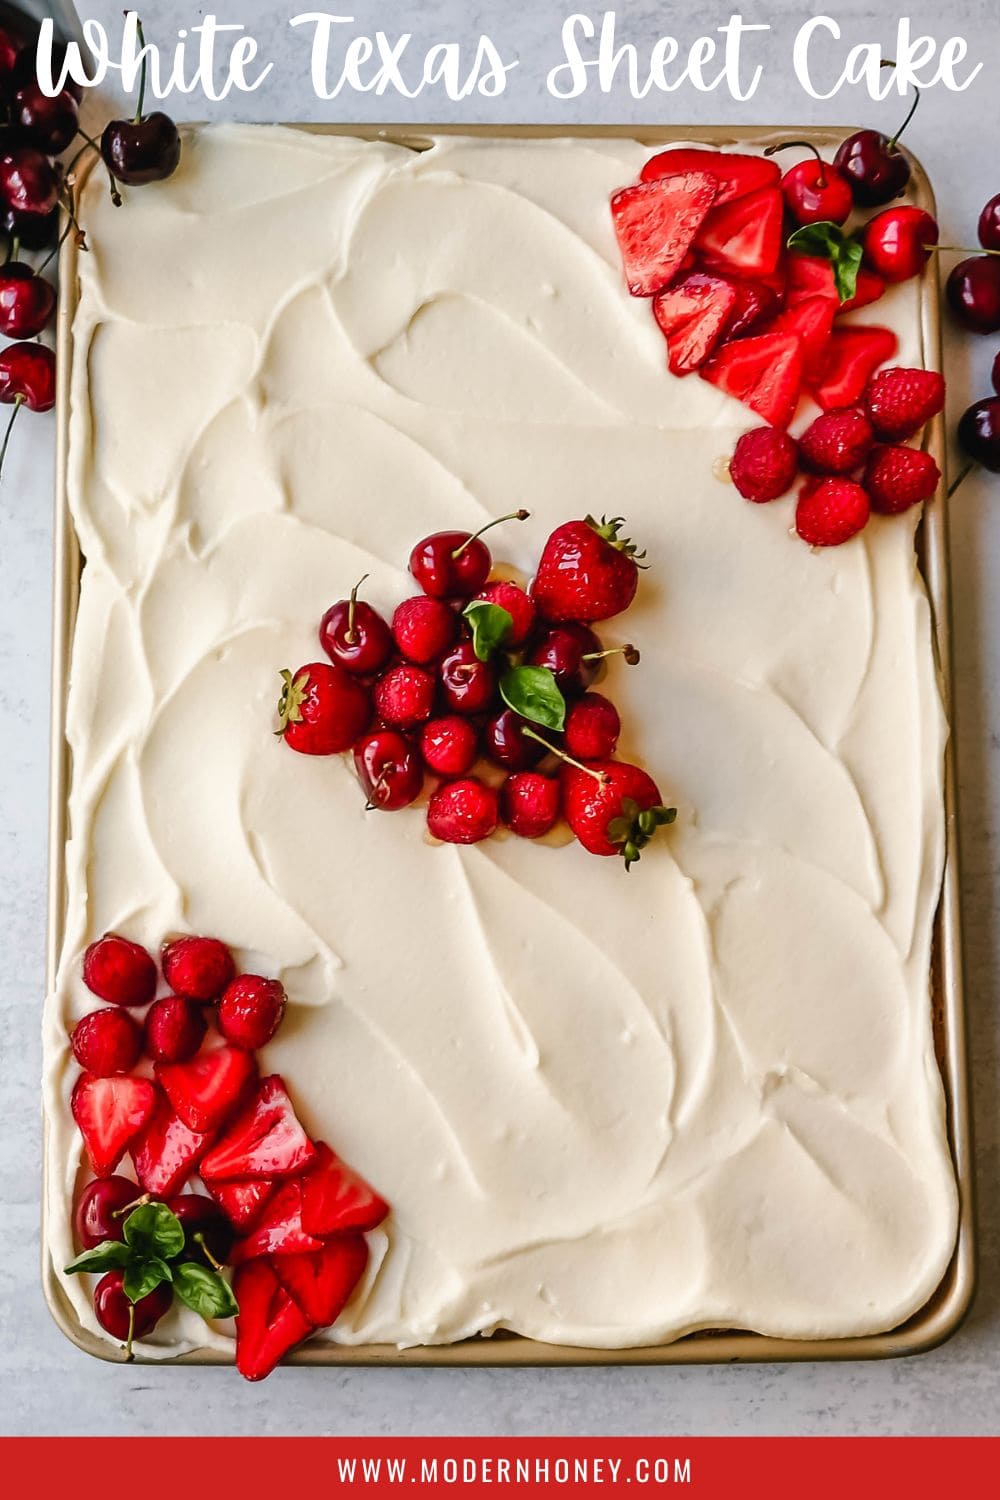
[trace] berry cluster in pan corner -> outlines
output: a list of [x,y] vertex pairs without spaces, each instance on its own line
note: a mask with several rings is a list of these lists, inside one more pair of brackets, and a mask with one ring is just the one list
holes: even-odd
[[[429,832],[441,843],[472,846],[493,836],[501,826],[524,839],[542,839],[563,819],[582,846],[595,856],[622,856],[627,871],[659,829],[677,817],[646,770],[614,758],[622,725],[612,701],[591,689],[610,659],[637,665],[640,653],[630,644],[605,648],[591,627],[622,614],[635,599],[642,564],[634,545],[620,536],[622,521],[587,518],[559,526],[546,542],[531,589],[493,575],[493,559],[481,532],[444,531],[420,540],[410,554],[409,569],[421,592],[401,602],[389,620],[358,596],[360,585],[326,612],[318,632],[327,660],[283,672],[278,735],[290,749],[309,755],[351,754],[370,811],[398,812],[419,800],[429,778],[435,783],[425,811]],[[502,521],[528,520],[520,510]]]
[[[148,1336],[177,1299],[206,1320],[236,1319],[236,1366],[248,1380],[262,1380],[295,1345],[337,1321],[364,1274],[369,1256],[365,1235],[388,1216],[389,1205],[323,1142],[311,1140],[300,1122],[281,1076],[260,1076],[257,1054],[276,1034],[286,1011],[286,994],[279,981],[255,974],[238,974],[230,949],[214,937],[182,936],[163,945],[159,967],[143,946],[111,933],[89,946],[83,961],[83,982],[106,1006],[86,1014],[69,1038],[81,1072],[72,1091],[71,1108],[94,1177],[77,1196],[73,1227],[80,1253],[65,1271],[97,1277],[92,1298],[97,1321],[131,1353],[133,1340]],[[132,1159],[134,1179],[118,1173],[126,1152]],[[222,1274],[226,1265],[234,1268],[231,1287]]]
[[[769,147],[762,157],[686,147],[663,150],[646,161],[638,183],[616,192],[610,205],[630,293],[652,299],[652,311],[668,343],[668,367],[678,377],[696,373],[754,410],[767,425],[743,435],[729,469],[741,495],[760,504],[785,495],[803,474],[796,507],[796,531],[811,547],[841,545],[862,530],[873,511],[892,516],[933,497],[942,477],[931,455],[907,444],[944,405],[944,382],[935,372],[887,366],[899,347],[894,331],[874,323],[841,320],[842,315],[878,302],[888,287],[919,275],[938,246],[939,226],[928,212],[906,203],[882,208],[906,189],[912,169],[898,142],[916,107],[917,95],[900,131],[891,139],[872,129],[856,132],[842,143],[831,164],[809,142],[791,141]],[[787,432],[806,397],[822,412],[796,443]],[[811,155],[782,174],[773,156],[794,146]],[[853,213],[873,208],[880,211],[844,230]]]
[[[56,308],[56,287],[44,276],[67,235],[74,233],[82,251],[87,242],[76,215],[75,168],[86,153],[99,151],[110,176],[115,203],[123,202],[118,184],[137,187],[170,177],[180,163],[181,141],[175,124],[163,113],[143,114],[147,67],[143,61],[138,109],[132,120],[111,120],[98,143],[80,128],[81,86],[71,79],[56,97],[48,97],[38,85],[35,68],[37,30],[26,21],[22,29],[11,23],[0,25],[0,225],[6,238],[5,262],[0,267],[0,334],[11,341],[0,353],[0,404],[14,406],[0,449],[0,474],[14,423],[22,407],[40,414],[51,410],[56,400],[56,364],[54,350],[41,338],[51,326]],[[60,74],[66,54],[55,48],[54,73]],[[44,256],[36,267],[23,258],[26,253]],[[62,160],[78,140],[83,144],[68,161]],[[66,224],[60,236],[60,212]]]

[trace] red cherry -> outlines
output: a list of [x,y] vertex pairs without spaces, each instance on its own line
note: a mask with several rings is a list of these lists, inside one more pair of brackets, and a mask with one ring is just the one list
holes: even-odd
[[200,1194],[186,1193],[169,1198],[166,1205],[183,1226],[185,1234],[185,1259],[192,1259],[215,1269],[227,1262],[231,1251],[234,1237],[233,1227],[223,1210],[211,1199]]
[[957,264],[947,278],[946,291],[950,307],[957,320],[965,327],[977,333],[990,334],[1000,329],[1000,258],[992,255],[968,257]]
[[986,249],[995,250],[1000,250],[1000,193],[989,200],[982,210],[978,224],[978,235],[980,244]]
[[537,613],[535,603],[524,590],[510,581],[496,581],[480,591],[477,598],[505,609],[511,616],[513,622],[510,633],[503,643],[505,647],[517,648],[524,644],[534,629]]
[[959,443],[968,457],[992,472],[1000,473],[1000,395],[976,402],[967,409],[960,420],[958,428]]
[[33,339],[47,326],[56,305],[55,287],[41,276],[35,274],[30,266],[17,262],[8,262],[0,271],[0,334],[12,339]]
[[409,564],[411,573],[425,594],[440,599],[473,597],[485,584],[492,566],[492,558],[488,548],[480,539],[487,530],[506,521],[528,519],[528,512],[521,510],[491,522],[475,534],[458,531],[441,532],[425,538],[412,551]]
[[764,155],[771,156],[777,151],[793,147],[809,150],[813,154],[810,158],[790,168],[783,176],[781,186],[787,211],[792,219],[800,226],[824,221],[843,225],[852,211],[854,204],[851,182],[838,168],[825,162],[816,148],[809,142],[793,141],[767,148]]
[[46,412],[55,405],[55,354],[46,346],[32,342],[10,345],[0,353],[0,404],[22,403],[34,412]]
[[468,719],[458,716],[446,716],[431,720],[423,728],[421,735],[421,753],[428,768],[436,774],[449,777],[463,777],[472,767],[478,757],[479,749],[477,730]]
[[92,1181],[83,1191],[78,1200],[74,1216],[75,1239],[85,1249],[90,1249],[108,1240],[119,1242],[123,1240],[124,1219],[128,1216],[122,1211],[134,1205],[142,1193],[135,1181],[117,1175]]
[[585,692],[595,680],[599,672],[602,648],[599,639],[588,627],[579,624],[567,623],[549,629],[528,653],[528,664],[544,667],[553,672],[557,683],[564,695],[576,696]]
[[133,1305],[125,1294],[123,1283],[124,1271],[112,1270],[99,1281],[94,1292],[95,1315],[102,1328],[126,1346],[130,1356],[132,1340],[146,1337],[171,1307],[173,1294],[170,1282],[163,1283],[152,1292]]
[[[37,84],[35,46],[29,45],[23,47],[13,68],[13,89],[17,91]],[[53,77],[57,79],[61,76],[66,60],[66,47],[64,43],[54,42],[52,47]],[[64,88],[78,104],[82,102],[84,87],[72,79],[67,79]],[[4,86],[0,77],[0,87]]]
[[13,211],[27,215],[46,216],[57,207],[59,199],[59,176],[57,170],[44,154],[28,146],[14,148],[0,157],[0,194]]
[[59,155],[68,148],[76,135],[79,125],[79,106],[72,94],[65,90],[53,98],[45,95],[37,83],[31,83],[19,90],[14,101],[14,118],[26,143],[50,157]]
[[564,740],[566,748],[572,756],[582,760],[602,760],[611,758],[617,746],[621,731],[621,721],[617,709],[606,697],[596,693],[588,693],[573,705],[567,717]]
[[545,747],[525,732],[530,726],[527,721],[513,710],[506,708],[487,721],[483,733],[484,745],[487,756],[499,766],[512,771],[526,770],[536,765],[546,755]]
[[441,600],[423,594],[405,600],[397,607],[392,620],[392,636],[401,654],[412,662],[425,665],[434,661],[443,654],[454,641],[458,630],[458,621],[453,611]]
[[499,818],[499,803],[497,791],[476,778],[470,777],[443,784],[433,795],[429,803],[427,818],[429,830],[434,837],[446,843],[465,845],[475,844],[489,838],[497,829]]
[[423,791],[424,772],[418,755],[413,743],[395,730],[377,730],[360,739],[354,749],[355,766],[371,810],[396,811],[411,805]]
[[374,698],[376,713],[383,723],[396,728],[411,729],[426,721],[433,711],[435,694],[435,679],[423,668],[410,664],[402,664],[390,669],[375,685]]
[[991,374],[992,384],[995,392],[1000,396],[1000,353],[998,353],[994,361]]
[[352,591],[349,599],[334,604],[323,616],[319,633],[320,644],[332,661],[348,672],[358,676],[371,676],[382,670],[392,654],[393,644],[388,624],[370,604],[358,600],[358,591],[367,578],[362,578]]
[[111,1008],[92,1012],[82,1018],[73,1031],[71,1041],[74,1056],[84,1070],[99,1077],[107,1077],[121,1073],[127,1073],[136,1065],[142,1049],[142,1030],[126,1011],[119,1008]]
[[509,775],[500,789],[500,813],[502,821],[512,832],[521,837],[531,839],[540,838],[552,830],[559,818],[561,806],[561,788],[558,779],[530,770]]
[[441,661],[439,669],[442,696],[447,706],[456,713],[470,715],[487,711],[496,699],[497,679],[493,666],[477,659],[471,640],[462,640]]
[[147,951],[139,945],[112,933],[102,938],[87,949],[83,962],[83,979],[88,988],[101,999],[111,1004],[128,1007],[146,1006],[154,997],[157,985],[156,966]]
[[197,936],[184,936],[164,944],[161,953],[161,964],[166,982],[176,994],[204,1004],[216,1000],[236,974],[235,963],[228,947],[216,938]]
[[217,1013],[219,1030],[229,1042],[245,1051],[255,1051],[265,1046],[274,1036],[283,1020],[287,999],[283,985],[279,981],[256,975],[245,974],[237,977],[228,987],[219,1002]]
[[193,1001],[182,996],[172,995],[157,1000],[150,1008],[145,1021],[145,1049],[147,1056],[160,1063],[180,1063],[190,1060],[197,1053],[206,1034],[207,1024],[202,1008]]
[[935,219],[925,211],[909,205],[884,210],[872,218],[864,228],[862,240],[865,264],[891,284],[901,282],[918,275],[930,258],[931,250],[939,241],[939,227]]

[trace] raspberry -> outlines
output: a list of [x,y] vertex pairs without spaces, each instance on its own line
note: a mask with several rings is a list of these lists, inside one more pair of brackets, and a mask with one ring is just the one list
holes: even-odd
[[870,508],[868,496],[862,486],[848,479],[828,478],[812,485],[807,484],[800,493],[796,510],[796,528],[800,537],[810,545],[816,547],[836,546],[845,542],[861,531],[868,521]]
[[796,476],[798,457],[797,445],[784,431],[765,425],[743,434],[738,441],[730,465],[730,472],[734,485],[743,497],[755,503],[762,503],[778,498],[790,489]]
[[930,419],[941,411],[944,405],[945,385],[943,378],[938,372],[898,367],[890,367],[873,376],[864,392],[866,409],[875,432],[879,438],[891,441],[902,441],[915,435]]
[[854,408],[831,410],[819,416],[802,434],[799,443],[803,467],[813,472],[824,474],[848,474],[860,467],[872,447],[874,436],[871,425],[864,413]]
[[871,452],[865,472],[864,485],[869,495],[872,509],[882,515],[894,515],[933,497],[941,478],[940,469],[932,456],[918,449],[898,446],[878,446]]

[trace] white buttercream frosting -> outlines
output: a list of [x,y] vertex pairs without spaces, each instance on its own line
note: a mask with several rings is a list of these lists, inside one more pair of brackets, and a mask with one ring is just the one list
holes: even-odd
[[[790,536],[792,501],[753,507],[716,476],[753,414],[697,378],[671,378],[649,304],[626,295],[607,202],[649,154],[637,142],[437,140],[425,151],[255,126],[193,132],[176,177],[113,208],[95,171],[81,207],[92,251],[81,257],[70,432],[70,500],[86,559],[68,705],[73,764],[66,942],[46,1021],[49,1249],[58,1268],[72,1256],[70,1214],[82,1151],[67,1105],[76,1070],[66,1034],[94,1002],[79,978],[83,948],[107,929],[156,947],[169,932],[208,932],[232,944],[242,965],[281,974],[295,1003],[264,1064],[285,1076],[307,1127],[357,1166],[394,1205],[363,1288],[329,1338],[349,1343],[438,1343],[502,1327],[548,1342],[613,1348],[658,1342],[699,1327],[739,1327],[798,1338],[886,1330],[920,1307],[939,1283],[954,1245],[956,1198],[931,1032],[928,957],[944,847],[941,777],[944,736],[927,601],[914,559],[915,515],[873,523],[850,545],[815,554]],[[608,676],[626,727],[621,753],[649,768],[680,815],[627,878],[619,862],[501,837],[474,848],[431,847],[421,811],[369,815],[349,762],[295,757],[271,734],[279,671],[318,658],[317,621],[366,572],[366,597],[388,613],[412,587],[405,568],[412,543],[440,527],[471,527],[519,505],[533,520],[495,534],[495,556],[527,575],[553,525],[588,512],[623,514],[652,562],[631,612],[602,630],[607,644],[635,641],[644,661]],[[898,330],[901,364],[922,361],[915,291],[906,286],[860,316]],[[145,1350],[160,1356],[230,1335],[175,1311]],[[64,1280],[82,1325],[97,1332],[86,1284]]]

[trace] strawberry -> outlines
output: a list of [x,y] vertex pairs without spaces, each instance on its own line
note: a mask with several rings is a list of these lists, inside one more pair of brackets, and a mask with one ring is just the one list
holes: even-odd
[[803,379],[808,383],[820,373],[827,355],[828,346],[834,323],[835,308],[827,298],[814,297],[805,299],[780,313],[768,327],[767,332],[774,334],[796,334],[802,341]]
[[377,1227],[389,1213],[389,1206],[372,1188],[324,1143],[318,1142],[314,1161],[300,1181],[301,1189],[301,1223],[305,1231],[320,1238],[350,1230],[366,1231]]
[[716,205],[726,203],[761,188],[777,186],[782,175],[776,163],[764,157],[689,147],[675,147],[657,153],[644,164],[640,175],[643,182],[689,172],[700,172],[711,176],[717,183]]
[[371,702],[365,686],[340,666],[324,663],[312,663],[294,673],[282,671],[283,690],[278,706],[279,728],[277,733],[291,749],[306,755],[325,756],[347,752],[371,720]]
[[244,1234],[255,1224],[274,1189],[274,1182],[265,1178],[252,1181],[228,1183],[214,1182],[204,1184],[207,1192],[222,1209],[235,1229]]
[[781,305],[780,293],[763,281],[735,279],[730,282],[735,294],[735,299],[729,322],[724,332],[724,336],[728,341],[758,330],[778,313]]
[[841,303],[836,286],[832,262],[824,257],[792,253],[787,259],[786,303],[790,307],[812,296],[822,296],[833,302],[837,315],[876,302],[885,293],[885,283],[880,277],[864,268],[859,269],[854,295]]
[[915,504],[929,500],[934,496],[941,479],[940,469],[931,455],[918,449],[898,446],[877,446],[870,454],[864,476],[864,486],[868,493],[873,511],[885,515],[899,514]]
[[141,946],[115,934],[108,934],[87,948],[83,961],[83,979],[89,989],[107,1003],[127,1007],[139,1007],[148,1004],[154,997],[157,985],[156,967],[148,952]]
[[913,436],[933,417],[943,409],[946,383],[938,372],[919,369],[894,367],[881,371],[870,380],[864,394],[866,410],[877,436],[883,440],[898,442]]
[[271,1040],[281,1024],[286,1006],[286,993],[280,981],[255,975],[242,975],[228,986],[219,1003],[217,1015],[220,1032],[230,1043],[252,1052],[264,1046]]
[[272,1268],[280,1283],[308,1320],[317,1328],[330,1327],[337,1321],[363,1276],[368,1260],[368,1247],[362,1235],[342,1235],[313,1254],[275,1256]]
[[275,1074],[262,1081],[256,1094],[203,1161],[201,1169],[203,1180],[235,1181],[294,1176],[312,1161],[316,1153],[296,1115],[282,1079]]
[[194,1132],[174,1113],[162,1092],[158,1089],[153,1115],[129,1147],[138,1181],[143,1190],[165,1198],[175,1195],[186,1182],[200,1158],[212,1143],[213,1135]]
[[186,936],[164,944],[161,954],[161,964],[166,982],[174,993],[200,1003],[208,1003],[216,1000],[235,976],[236,970],[232,956],[225,944],[214,938]]
[[800,537],[810,545],[816,547],[837,546],[847,541],[860,532],[868,521],[870,508],[868,496],[862,486],[846,478],[831,477],[804,487],[800,494],[796,510],[796,529]]
[[795,414],[801,390],[803,367],[801,341],[796,335],[766,333],[728,343],[701,370],[702,377],[752,409],[773,426],[785,428]]
[[289,1351],[311,1335],[315,1328],[281,1285],[272,1266],[266,1261],[260,1260],[240,1267],[233,1277],[233,1292],[239,1306],[236,1322],[236,1367],[247,1380],[255,1382],[267,1378]]
[[707,266],[715,270],[750,278],[767,276],[777,269],[782,250],[783,201],[781,192],[775,188],[764,188],[710,210],[696,236],[695,247]]
[[730,475],[737,490],[746,499],[756,503],[765,503],[786,494],[794,482],[798,466],[798,446],[783,429],[765,426],[745,432],[737,442],[730,464]]
[[144,1025],[145,1049],[148,1056],[158,1063],[185,1063],[197,1054],[206,1033],[207,1025],[203,1008],[197,1003],[182,996],[171,995],[154,1002],[147,1013]]
[[855,408],[828,411],[815,419],[800,437],[799,445],[803,466],[812,472],[823,474],[849,474],[863,463],[874,441],[871,425],[864,413]]
[[74,1055],[84,1071],[103,1077],[129,1072],[136,1064],[142,1049],[142,1031],[136,1022],[122,1009],[110,1008],[92,1012],[82,1018],[73,1030],[71,1044]]
[[694,172],[646,182],[624,188],[612,196],[611,209],[629,290],[633,296],[651,296],[669,283],[680,268],[716,194],[716,180],[704,173]]
[[111,1177],[129,1144],[143,1128],[153,1113],[156,1101],[154,1085],[147,1079],[124,1076],[101,1078],[85,1072],[76,1083],[71,1100],[71,1113],[82,1135],[92,1169],[98,1178]]
[[672,373],[681,376],[691,373],[702,365],[718,343],[731,316],[736,300],[736,292],[731,282],[695,271],[685,276],[671,287],[656,294],[653,301],[653,309],[658,325],[668,341],[668,364]]
[[230,1259],[233,1265],[264,1256],[287,1254],[313,1253],[322,1248],[322,1240],[306,1231],[302,1223],[302,1185],[300,1179],[293,1179],[281,1185],[267,1203],[250,1233],[236,1243]]
[[676,821],[676,810],[665,807],[656,784],[646,772],[625,762],[601,760],[589,763],[564,763],[560,773],[563,791],[563,812],[574,834],[588,852],[601,856],[622,856],[627,870],[640,858],[641,851],[660,828]]
[[896,335],[890,329],[874,326],[851,325],[835,329],[828,342],[827,358],[812,391],[817,402],[825,411],[855,405],[860,401],[870,378],[876,368],[894,355],[898,346]]
[[201,1054],[192,1061],[178,1064],[156,1064],[155,1073],[175,1112],[192,1131],[208,1133],[218,1129],[240,1104],[256,1079],[257,1071],[255,1060],[244,1051],[230,1046],[222,1046]]
[[628,609],[636,595],[639,579],[638,559],[644,556],[630,541],[620,539],[619,534],[624,518],[602,519],[600,523],[589,516],[584,520],[568,522],[556,529],[546,542],[532,586],[532,596],[541,616],[550,623],[570,621],[589,623],[609,619]]

